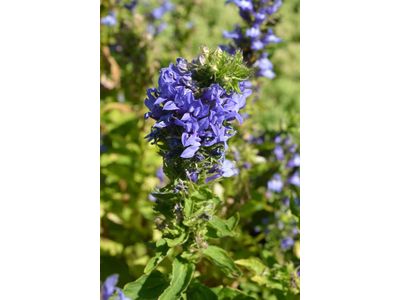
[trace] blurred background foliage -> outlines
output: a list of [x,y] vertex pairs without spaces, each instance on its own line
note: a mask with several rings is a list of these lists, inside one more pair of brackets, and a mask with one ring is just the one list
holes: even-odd
[[[140,278],[148,261],[154,254],[154,244],[160,236],[154,225],[155,214],[148,193],[161,183],[155,172],[163,163],[155,147],[144,140],[153,122],[144,120],[146,88],[157,87],[158,71],[180,57],[190,60],[196,56],[200,45],[216,46],[229,43],[222,35],[222,30],[231,30],[235,23],[241,23],[237,7],[218,0],[170,0],[174,7],[156,11],[166,3],[160,0],[146,1],[102,0],[100,7],[101,19],[100,68],[101,111],[100,120],[100,180],[101,184],[100,215],[100,247],[101,281],[113,273],[120,273],[119,286]],[[241,216],[236,237],[226,237],[217,242],[237,260],[245,274],[241,279],[230,279],[204,260],[197,265],[196,273],[202,283],[210,287],[226,285],[240,289],[257,299],[297,299],[299,288],[300,261],[299,228],[291,211],[289,197],[293,196],[295,206],[299,206],[299,186],[289,183],[297,168],[286,168],[287,163],[294,157],[289,147],[299,143],[300,53],[300,0],[285,0],[278,13],[278,21],[273,31],[285,41],[268,50],[276,75],[276,79],[257,78],[256,90],[250,98],[244,111],[248,116],[237,135],[230,140],[229,159],[236,161],[240,173],[237,177],[225,179],[213,186],[214,191],[224,202],[218,214],[225,219],[238,212]],[[283,186],[280,190],[268,189],[269,182],[273,181],[274,174],[280,174]],[[158,269],[167,275],[171,270],[171,261],[165,259]],[[280,144],[284,148],[283,157],[278,157],[276,150]],[[268,267],[260,273],[257,264]]]

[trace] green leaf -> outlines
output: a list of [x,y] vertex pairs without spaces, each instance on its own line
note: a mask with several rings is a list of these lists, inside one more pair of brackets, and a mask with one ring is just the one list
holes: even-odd
[[219,198],[215,196],[210,199],[211,200],[216,204],[220,204],[224,202]]
[[200,189],[192,193],[191,197],[196,200],[202,201],[206,200],[210,200],[216,204],[219,204],[223,202],[217,197],[214,194],[210,189],[205,187],[201,187]]
[[209,189],[204,187],[201,187],[200,189],[196,191],[192,194],[192,198],[194,198],[198,200],[211,200],[214,196],[213,192]]
[[[125,286],[123,290],[125,297],[129,298],[132,300],[156,300],[164,291],[169,285],[169,282],[167,281],[162,273],[158,271],[151,272],[153,273],[143,275],[137,280],[135,282],[129,283]],[[112,300],[119,300],[119,295],[115,295],[109,299]]]
[[267,270],[267,268],[262,262],[255,258],[252,258],[248,259],[243,259],[237,260],[234,262],[238,265],[241,265],[254,272],[255,274],[260,276],[265,274]]
[[174,259],[173,264],[172,279],[170,285],[158,299],[161,300],[177,300],[181,298],[183,293],[188,287],[190,283],[195,270],[195,264],[190,263],[186,260],[179,256]]
[[177,195],[173,193],[164,193],[152,192],[151,195],[160,200],[169,200],[175,198],[177,198]]
[[293,198],[293,194],[290,194],[290,208],[292,212],[292,214],[298,217],[299,219],[300,217],[300,212],[297,207],[295,203]]
[[189,236],[186,230],[182,232],[181,235],[174,239],[166,238],[164,239],[166,240],[169,247],[171,247],[171,248],[184,243],[186,242]]
[[219,300],[255,300],[254,298],[249,296],[243,292],[236,289],[234,289],[230,287],[226,287],[220,288],[222,287],[216,287],[218,288],[213,288],[212,290],[217,293],[218,299]]
[[185,198],[184,200],[185,204],[184,209],[184,213],[185,217],[190,217],[193,212],[194,203],[192,199],[190,198]]
[[243,259],[235,261],[236,264],[243,266],[255,273],[255,276],[251,277],[251,280],[259,284],[259,285],[263,285],[267,283],[267,277],[266,277],[268,269],[267,268],[262,262],[255,258],[251,258],[249,259]]
[[154,270],[161,261],[166,257],[171,248],[167,244],[166,240],[161,238],[157,242],[156,255],[150,259],[144,270],[144,273],[148,273]]
[[224,250],[214,245],[209,245],[208,248],[203,250],[203,253],[207,259],[211,261],[214,265],[220,268],[228,277],[233,278],[238,278],[242,276],[242,272],[240,270],[235,264],[234,262]]
[[226,221],[226,223],[229,229],[232,231],[235,229],[240,219],[240,217],[239,213],[237,213],[234,215]]
[[236,234],[231,231],[229,227],[225,222],[214,215],[213,215],[211,219],[208,222],[209,226],[210,226],[216,230],[216,232],[210,231],[209,229],[210,233],[210,237],[212,237],[211,235],[216,235],[218,239],[219,238],[227,236],[236,236]]
[[193,282],[195,283],[191,283],[186,293],[187,295],[187,299],[190,300],[218,300],[216,293],[214,293],[211,289],[204,285],[198,282]]

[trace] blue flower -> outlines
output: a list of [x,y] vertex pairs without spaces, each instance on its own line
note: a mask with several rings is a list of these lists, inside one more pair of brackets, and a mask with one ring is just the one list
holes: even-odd
[[274,142],[278,144],[281,143],[282,139],[281,134],[280,134],[276,135],[276,137],[274,138]]
[[297,170],[289,177],[288,182],[289,183],[296,186],[300,186],[300,182],[299,171]]
[[277,12],[279,7],[282,5],[282,0],[274,0],[274,2],[271,6],[267,7],[267,10],[266,11],[268,15],[271,15]]
[[216,173],[216,174],[212,176],[205,179],[205,183],[208,183],[218,178],[223,177],[230,177],[234,175],[237,175],[239,170],[237,170],[239,169],[234,167],[235,163],[229,160],[225,159],[222,164],[223,165],[216,165],[211,169],[209,171],[210,174]]
[[163,32],[167,27],[168,26],[167,23],[163,22],[162,23],[161,22],[157,28],[156,34],[157,32],[157,34]]
[[198,177],[199,173],[196,169],[192,169],[188,171],[188,179],[195,183],[199,182],[198,181]]
[[[191,74],[188,70],[188,62],[180,57],[177,61],[176,66],[171,63],[169,67],[161,69],[158,84],[158,89],[154,88],[147,90],[147,96],[145,103],[150,111],[145,114],[145,119],[150,117],[157,121],[153,126],[152,133],[147,136],[148,140],[157,142],[159,136],[164,128],[169,132],[175,132],[180,136],[182,153],[179,157],[186,158],[193,158],[201,147],[208,147],[217,144],[223,144],[225,150],[229,149],[226,141],[236,133],[228,124],[236,119],[242,124],[244,118],[239,111],[246,106],[246,98],[253,92],[249,89],[246,89],[244,83],[240,84],[241,94],[233,92],[229,93],[218,84],[214,84],[204,89],[202,95],[196,100],[194,91],[198,89],[198,84],[192,79]],[[178,150],[175,137],[173,143],[168,137],[171,149]]]
[[237,5],[240,9],[245,11],[249,11],[253,12],[254,8],[251,0],[229,0],[225,3],[233,3]]
[[163,7],[158,7],[154,9],[153,8],[152,12],[151,12],[154,19],[159,19],[163,16],[165,12]]
[[129,3],[124,5],[125,8],[132,12],[134,10],[138,3],[138,1],[134,0]]
[[170,2],[167,0],[168,1],[163,1],[163,3],[160,7],[154,8],[151,12],[153,18],[156,19],[161,19],[164,14],[170,10],[174,9],[174,5]]
[[294,246],[295,241],[294,240],[294,239],[290,237],[288,238],[283,237],[282,240],[281,244],[281,248],[284,249]]
[[[282,0],[274,0],[271,5],[271,1],[264,0],[260,1],[253,5],[252,0],[230,0],[225,3],[233,3],[238,6],[240,15],[247,23],[247,28],[240,29],[236,24],[233,32],[222,31],[225,38],[231,38],[239,49],[250,49],[250,57],[256,60],[250,60],[256,68],[256,77],[266,77],[270,79],[274,78],[276,76],[273,70],[273,65],[267,58],[268,53],[262,53],[261,55],[257,52],[264,49],[268,44],[282,42],[281,38],[276,37],[272,29],[270,27],[265,34],[261,33],[260,29],[264,22],[268,20],[267,16],[275,13],[282,4]],[[235,48],[231,45],[225,47],[226,51],[234,52]]]
[[161,166],[157,169],[156,173],[156,177],[160,180],[160,184],[164,184],[165,182],[163,168],[163,166]]
[[284,159],[284,151],[282,146],[281,145],[277,145],[274,149],[274,153],[275,153],[277,159],[281,161]]
[[270,43],[279,43],[283,41],[283,39],[275,36],[273,31],[270,27],[268,30],[268,31],[262,40],[263,44],[266,45]]
[[109,14],[101,19],[101,24],[103,24],[105,26],[115,26],[117,24],[116,13],[115,11],[111,11]]
[[117,274],[113,274],[106,279],[102,285],[101,290],[102,296],[102,300],[106,300],[110,298],[112,295],[114,293],[116,284],[117,284],[119,275]]
[[268,189],[269,190],[274,191],[280,193],[283,187],[283,184],[281,180],[281,175],[279,174],[274,174],[272,179],[267,183]]
[[251,28],[246,30],[246,35],[247,37],[256,38],[260,36],[261,34],[261,33],[258,27],[251,27]]
[[250,46],[251,50],[260,50],[264,48],[264,43],[261,41],[257,39],[252,39],[251,42]]
[[250,136],[248,140],[250,143],[258,145],[262,145],[264,143],[265,135],[262,135],[258,137],[255,137],[251,135]]
[[[235,24],[235,28],[233,31],[229,32],[225,30],[222,31],[224,38],[229,38],[233,39],[236,45],[236,46],[240,47],[245,40],[245,38],[237,24]],[[229,48],[231,49],[223,49],[223,50],[227,51],[232,54],[236,52],[236,50],[232,47]]]
[[131,299],[124,296],[124,293],[115,285],[117,284],[119,275],[118,274],[114,274],[114,275],[109,276],[104,282],[101,287],[101,292],[102,300],[108,300],[114,293],[116,291],[118,292],[119,298],[116,300],[131,300]]
[[293,144],[288,148],[288,152],[291,153],[295,153],[297,149],[298,145],[295,143]]
[[260,77],[260,76],[269,78],[270,79],[274,78],[276,76],[274,72],[272,71],[273,69],[273,65],[268,58],[268,53],[263,53],[258,60],[257,60],[255,65],[259,68],[256,73],[256,77]]
[[299,167],[300,165],[300,155],[296,153],[288,162],[286,165],[286,168],[290,168]]
[[254,17],[255,17],[254,24],[257,25],[261,24],[262,23],[267,20],[266,11],[267,10],[263,8],[262,10],[261,8],[259,12],[255,12]]

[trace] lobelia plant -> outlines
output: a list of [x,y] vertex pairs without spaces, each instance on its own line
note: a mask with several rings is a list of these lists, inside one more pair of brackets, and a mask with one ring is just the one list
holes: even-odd
[[[159,153],[163,158],[163,170],[170,181],[168,185],[151,193],[155,200],[154,210],[161,215],[155,221],[156,228],[162,233],[162,237],[157,241],[155,250],[156,254],[148,263],[144,270],[145,274],[136,281],[126,285],[123,291],[131,300],[140,299],[198,299],[230,299],[237,296],[241,299],[253,299],[242,292],[228,287],[209,288],[201,284],[198,279],[192,280],[195,270],[196,263],[205,258],[218,267],[230,278],[238,278],[243,274],[228,254],[221,248],[209,243],[209,239],[217,239],[227,236],[235,236],[234,230],[239,220],[238,212],[227,220],[222,220],[215,215],[217,205],[223,202],[210,190],[210,183],[222,177],[230,177],[237,173],[233,162],[224,158],[228,149],[227,140],[236,133],[232,126],[235,120],[243,123],[243,117],[239,111],[245,106],[247,97],[251,94],[251,90],[245,89],[244,82],[253,72],[242,64],[242,53],[238,50],[234,56],[217,48],[213,49],[203,46],[197,58],[190,62],[182,58],[177,58],[177,63],[161,70],[158,89],[154,88],[148,89],[145,103],[150,111],[145,114],[145,119],[151,118],[156,121],[146,139],[159,147]],[[166,279],[163,274],[155,269],[167,255],[180,252],[174,259],[171,280]]]

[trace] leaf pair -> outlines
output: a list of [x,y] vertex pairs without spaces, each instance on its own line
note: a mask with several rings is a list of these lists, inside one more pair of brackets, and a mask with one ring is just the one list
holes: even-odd
[[236,214],[226,221],[224,221],[220,219],[214,215],[211,220],[208,221],[208,230],[207,235],[208,237],[216,239],[221,238],[226,236],[230,236],[232,237],[238,235],[233,232],[239,221],[240,217],[238,212]]
[[208,248],[203,250],[203,253],[205,257],[209,260],[216,266],[222,270],[228,277],[233,278],[238,278],[242,276],[242,272],[240,270],[235,264],[231,257],[221,248],[217,246],[213,245],[209,245]]
[[193,282],[190,286],[186,294],[188,300],[253,300],[255,299],[238,290],[228,287],[222,287],[222,286],[211,289],[198,282]]
[[[195,265],[178,256],[173,260],[173,267],[172,278],[170,282],[167,281],[162,273],[156,270],[150,273],[144,275],[134,282],[128,284],[123,288],[124,295],[132,300],[179,300],[188,287],[192,279],[195,269]],[[110,300],[118,300],[117,296],[113,296]],[[155,264],[153,263],[149,269]],[[145,268],[147,269],[149,265]]]

